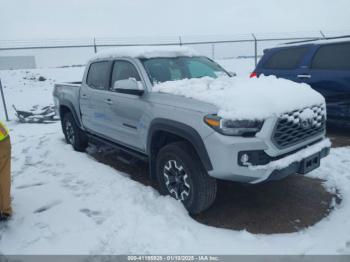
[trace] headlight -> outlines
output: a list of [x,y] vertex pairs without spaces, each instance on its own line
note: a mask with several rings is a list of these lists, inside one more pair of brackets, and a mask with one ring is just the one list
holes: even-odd
[[204,117],[204,122],[218,132],[224,135],[235,136],[243,136],[250,137],[255,136],[255,134],[261,130],[263,123],[263,121],[255,120],[235,120],[223,119],[219,117],[216,115],[208,115]]

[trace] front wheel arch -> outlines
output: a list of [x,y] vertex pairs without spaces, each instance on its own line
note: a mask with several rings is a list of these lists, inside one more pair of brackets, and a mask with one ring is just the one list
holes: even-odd
[[209,171],[213,169],[213,167],[204,143],[199,133],[192,127],[182,123],[175,121],[161,118],[157,118],[151,122],[148,134],[147,145],[146,149],[147,153],[150,157],[150,173],[151,177],[155,177],[155,161],[158,153],[161,148],[170,143],[180,141],[185,141],[192,146],[199,158],[206,171]]

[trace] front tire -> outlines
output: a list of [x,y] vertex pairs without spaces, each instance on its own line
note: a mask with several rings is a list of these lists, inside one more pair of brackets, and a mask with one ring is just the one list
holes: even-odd
[[157,176],[160,192],[164,195],[169,195],[182,202],[188,211],[192,214],[197,214],[207,209],[214,201],[216,196],[217,188],[216,180],[208,175],[196,152],[189,143],[181,141],[167,145],[160,150],[157,157]]
[[84,152],[88,145],[88,139],[85,133],[78,126],[72,114],[70,113],[66,113],[63,118],[62,123],[62,127],[65,138],[67,143],[72,145],[75,151]]

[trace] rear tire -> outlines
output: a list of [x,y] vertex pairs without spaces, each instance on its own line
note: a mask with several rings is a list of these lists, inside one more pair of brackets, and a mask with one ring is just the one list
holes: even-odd
[[76,123],[75,119],[71,113],[66,113],[63,118],[62,122],[62,127],[65,138],[67,143],[72,145],[75,151],[84,152],[88,145],[88,138],[84,131],[81,130]]
[[209,176],[193,147],[189,143],[181,141],[164,146],[159,152],[157,158],[157,180],[159,185],[160,193],[164,195],[169,195],[178,200],[180,200],[191,214],[197,214],[209,208],[216,198],[217,186],[216,179]]

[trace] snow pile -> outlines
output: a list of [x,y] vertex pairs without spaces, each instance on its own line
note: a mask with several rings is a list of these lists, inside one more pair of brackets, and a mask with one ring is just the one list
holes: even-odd
[[138,46],[134,47],[122,47],[109,49],[99,52],[89,60],[92,61],[98,59],[106,59],[122,57],[148,58],[161,57],[166,57],[189,56],[196,56],[199,54],[195,50],[188,47],[170,46]]
[[274,76],[262,76],[258,78],[238,77],[231,78],[221,77],[214,79],[209,77],[205,77],[198,79],[188,79],[159,83],[153,87],[153,91],[173,94],[195,99],[213,104],[219,108],[218,115],[224,118],[233,119],[264,119],[273,115],[277,115],[299,109],[325,103],[324,97],[306,84],[300,84],[284,79],[278,79]]

